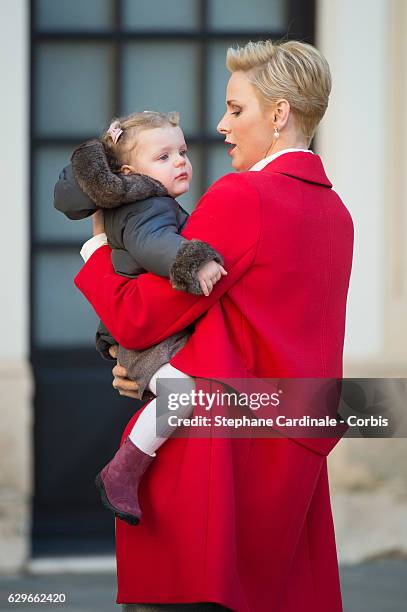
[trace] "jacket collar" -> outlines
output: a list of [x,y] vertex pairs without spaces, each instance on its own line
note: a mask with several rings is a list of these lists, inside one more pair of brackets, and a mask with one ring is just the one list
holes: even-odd
[[298,151],[280,155],[269,163],[261,172],[269,173],[272,172],[283,174],[300,180],[325,186],[331,188],[332,184],[326,176],[321,159],[317,154],[311,154],[307,152]]

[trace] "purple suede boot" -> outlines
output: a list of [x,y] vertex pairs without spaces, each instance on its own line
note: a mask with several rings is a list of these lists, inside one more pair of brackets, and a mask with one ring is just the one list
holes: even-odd
[[138,498],[138,488],[141,479],[146,470],[155,457],[145,453],[140,449],[127,437],[111,461],[96,476],[95,483],[100,493],[103,504],[109,509],[114,512],[116,516],[132,525],[137,525],[141,517],[141,511]]

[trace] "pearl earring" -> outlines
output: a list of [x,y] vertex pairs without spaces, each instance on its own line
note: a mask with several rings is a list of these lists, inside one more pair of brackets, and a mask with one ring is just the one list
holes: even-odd
[[275,139],[278,139],[280,135],[278,131],[277,127],[274,127],[274,135],[273,135]]

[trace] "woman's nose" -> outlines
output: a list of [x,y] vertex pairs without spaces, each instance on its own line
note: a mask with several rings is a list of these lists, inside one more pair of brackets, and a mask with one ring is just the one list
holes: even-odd
[[225,119],[226,113],[221,119],[218,124],[216,130],[221,134],[227,134],[229,131],[226,124]]

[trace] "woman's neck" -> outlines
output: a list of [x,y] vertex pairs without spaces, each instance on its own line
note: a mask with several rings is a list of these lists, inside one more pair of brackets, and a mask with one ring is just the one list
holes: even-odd
[[280,134],[280,138],[274,139],[264,157],[267,157],[285,149],[290,149],[294,148],[299,149],[308,149],[309,145],[308,141],[304,137],[297,134],[286,135]]

